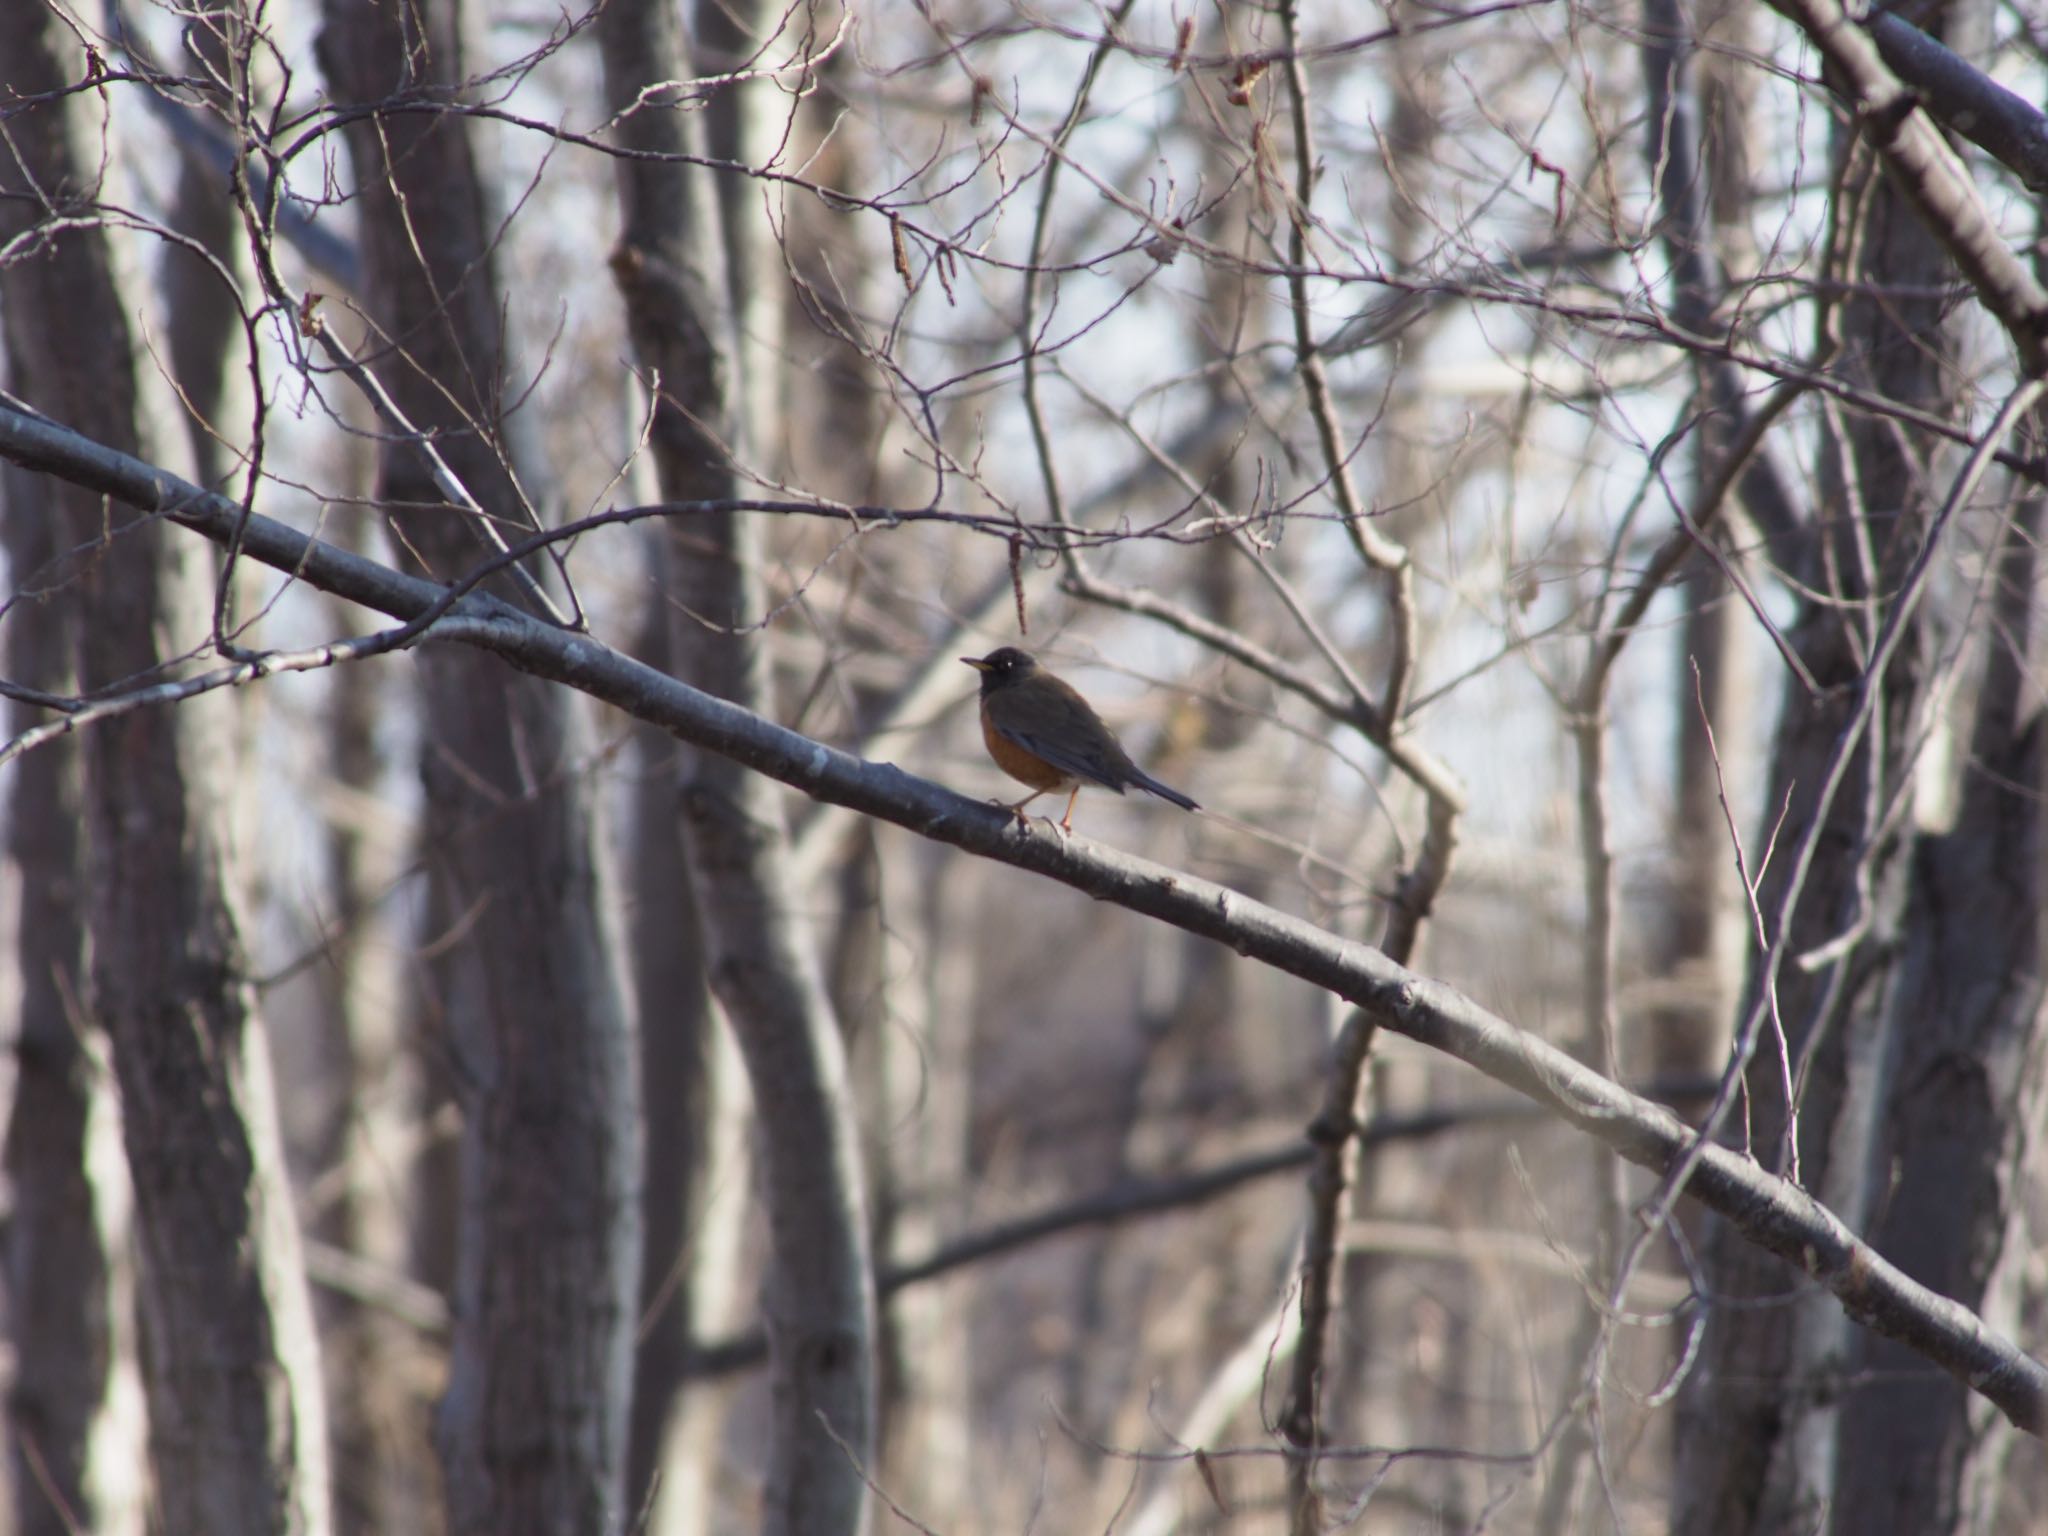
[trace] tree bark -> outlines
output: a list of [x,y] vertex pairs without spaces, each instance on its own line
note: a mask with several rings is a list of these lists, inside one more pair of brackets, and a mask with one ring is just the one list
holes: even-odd
[[[111,1040],[136,1206],[156,1510],[167,1533],[325,1532],[328,1500],[320,1368],[273,1106],[266,1045],[253,1006],[221,860],[219,791],[233,780],[232,756],[202,710],[135,710],[84,736],[81,817],[86,838],[84,924],[92,936],[89,1004]],[[110,443],[140,450],[133,345],[105,234],[87,223],[24,241],[0,274],[12,368],[28,399]],[[62,570],[75,615],[75,684],[86,691],[164,672],[166,653],[206,634],[208,583],[186,544],[154,520],[113,521],[100,497],[60,488],[55,498],[64,545],[87,552]],[[101,156],[89,95],[72,95],[17,112],[9,121],[10,154],[0,158],[0,240],[18,237],[41,221],[89,218]],[[0,52],[17,95],[59,91],[85,68],[70,31],[49,8],[17,5],[0,11]]]
[[[453,1348],[438,1430],[450,1530],[457,1536],[578,1536],[620,1530],[640,1256],[638,1114],[633,1027],[611,913],[612,890],[586,780],[588,730],[567,695],[480,659],[433,647],[421,654],[428,862],[439,905],[463,935],[443,958],[440,985],[463,1128]],[[386,504],[429,508],[397,517],[399,540],[437,580],[458,577],[488,553],[486,517],[512,527],[533,521],[514,472],[519,446],[502,395],[512,384],[491,220],[463,118],[418,112],[361,118],[348,130],[361,216],[366,308],[382,335],[370,349],[397,409],[435,448],[474,506],[448,508],[422,439],[387,441],[379,491]],[[319,56],[336,96],[352,103],[398,102],[466,80],[458,3],[387,6],[370,0],[327,0]]]
[[[634,800],[631,869],[634,983],[642,1020],[640,1060],[646,1114],[641,1343],[636,1355],[629,1484],[633,1511],[644,1511],[647,1536],[687,1536],[721,1529],[716,1491],[727,1384],[711,1381],[686,1382],[686,1367],[695,1342],[733,1326],[747,1190],[745,1089],[726,1026],[709,993],[696,906],[678,824],[676,746],[668,733],[642,726]],[[642,660],[666,670],[668,614],[652,602],[638,648]]]
[[[183,425],[197,481],[236,495],[222,480],[235,466],[222,441],[232,426],[224,417],[233,395],[227,364],[233,339],[241,331],[235,295],[221,275],[242,270],[240,223],[227,178],[196,155],[180,156],[176,195],[166,223],[197,248],[167,243],[163,260],[167,355],[185,415]],[[192,76],[213,82],[203,94],[207,106],[237,143],[248,128],[234,119],[246,104],[253,107],[246,70],[254,40],[239,5],[202,0],[192,10],[184,41]]]
[[[1671,865],[1659,927],[1648,936],[1653,969],[1670,989],[1670,1000],[1651,1012],[1646,1045],[1655,1075],[1684,1076],[1718,1071],[1727,1058],[1729,1021],[1739,995],[1746,926],[1721,800],[1725,785],[1748,783],[1758,730],[1752,721],[1757,680],[1746,660],[1740,626],[1747,618],[1717,563],[1696,551],[1677,580],[1685,618],[1672,681],[1675,710],[1672,801],[1666,820]],[[1644,159],[1657,181],[1662,242],[1673,267],[1671,310],[1686,326],[1702,330],[1729,300],[1729,269],[1719,253],[1739,239],[1749,193],[1742,104],[1731,99],[1740,86],[1682,25],[1687,13],[1669,0],[1653,0],[1641,54],[1651,107]],[[1730,402],[1748,414],[1741,381],[1728,364],[1703,368],[1700,405],[1714,413],[1702,425],[1685,494],[1696,494],[1740,435]],[[1770,459],[1758,458],[1734,483],[1754,524],[1781,529],[1791,516],[1789,498]],[[1700,32],[1740,45],[1746,40],[1738,7],[1718,0],[1692,16]]]
[[[6,849],[17,879],[13,966],[19,991],[13,1101],[6,1126],[5,1169],[12,1200],[5,1231],[7,1294],[15,1366],[8,1397],[14,1529],[21,1536],[140,1530],[140,1499],[123,1508],[107,1474],[141,1452],[140,1423],[120,1425],[113,1404],[113,1376],[125,1358],[132,1369],[132,1277],[118,1235],[129,1205],[126,1181],[93,1151],[114,1136],[116,1107],[106,1081],[105,1042],[85,1008],[85,903],[79,751],[67,740],[18,764],[8,792]],[[0,531],[15,592],[27,593],[51,575],[61,546],[51,485],[10,466],[0,484]],[[73,694],[71,615],[61,603],[27,601],[5,622],[5,675],[17,684],[59,695]],[[36,724],[41,711],[17,703],[7,709],[10,733]],[[15,370],[7,387],[25,397],[35,388]]]
[[[318,1198],[309,1202],[309,1230],[316,1239],[384,1271],[405,1274],[408,1261],[407,1196],[421,1184],[400,1178],[398,1169],[418,1169],[427,1155],[416,1143],[429,1136],[417,1062],[405,1037],[404,923],[380,895],[397,887],[406,840],[399,830],[374,825],[392,766],[379,742],[382,712],[405,703],[390,673],[358,665],[330,672],[323,742],[339,807],[326,818],[326,912],[304,1051],[319,1112],[307,1135]],[[337,1536],[376,1536],[389,1531],[428,1532],[440,1506],[425,1399],[407,1362],[420,1347],[382,1307],[331,1291],[317,1296],[328,1353],[329,1413],[332,1427]],[[345,626],[341,604],[333,604],[337,628]],[[361,533],[361,523],[352,517],[347,534]]]
[[[821,1536],[865,1528],[866,1489],[860,1474],[873,1463],[874,1301],[858,1149],[843,1044],[790,880],[783,812],[774,784],[724,755],[686,749],[682,761],[682,824],[712,987],[733,1027],[754,1089],[770,1240],[763,1306],[771,1334],[772,1441],[764,1491],[763,1529],[773,1536]],[[734,376],[742,358],[733,313],[761,314],[726,267],[716,196],[704,177],[672,162],[620,161],[624,230],[613,261],[637,355],[661,387],[651,443],[664,495],[677,500],[734,495],[730,445],[741,435],[768,438],[763,353],[755,352],[754,419],[746,422]],[[697,688],[765,715],[773,713],[762,626],[766,616],[759,523],[731,514],[693,518],[670,537],[665,573],[676,672]],[[677,15],[659,0],[624,0],[607,8],[598,25],[609,99],[624,143],[673,155],[690,151],[695,122],[659,84],[691,76]],[[751,268],[774,259],[764,241],[740,242]],[[757,135],[742,128],[733,136],[743,160]]]
[[[1911,787],[1930,678],[1925,654],[1933,622],[1925,605],[1916,611],[1888,668],[1871,678],[1865,664],[1933,512],[1932,456],[1887,421],[1837,417],[1823,436],[1819,522],[1794,575],[1833,600],[1809,601],[1786,635],[1818,690],[1790,683],[1777,732],[1766,817],[1782,815],[1787,836],[1758,893],[1780,962],[1754,958],[1747,1008],[1760,1033],[1747,1079],[1752,1148],[1767,1168],[1794,1173],[1857,1231],[1871,1219],[1888,1173],[1878,1157],[1902,1019],[1883,1005],[1906,933]],[[1708,1244],[1709,1293],[1736,1303],[1713,1311],[1678,1427],[1677,1528],[1688,1536],[1803,1531],[1842,1495],[1837,1445],[1844,1375],[1856,1354],[1856,1327],[1837,1306],[1811,1292],[1789,1296],[1786,1271],[1716,1223]],[[1849,142],[1834,237],[1843,277],[1861,286],[1828,321],[1841,372],[1883,397],[1940,413],[1951,408],[1941,301],[1927,297],[1953,276],[1940,247],[1860,143]],[[1818,800],[1839,750],[1867,699],[1868,719],[1831,803]],[[1785,1036],[1781,1048],[1759,988],[1771,987]],[[1789,849],[1814,838],[1810,872]],[[1799,961],[1827,946],[1824,963]]]
[[[888,1128],[890,1147],[875,1149],[874,1159],[890,1158],[897,1187],[891,1211],[876,1214],[877,1247],[887,1264],[934,1251],[961,1228],[971,1189],[970,1155],[972,1004],[950,990],[967,960],[948,958],[948,941],[964,946],[971,927],[960,919],[959,903],[972,871],[891,829],[876,828],[883,983],[893,1001],[872,1038],[874,1124]],[[888,1406],[882,1417],[880,1463],[883,1484],[905,1504],[940,1522],[963,1523],[974,1504],[971,1293],[966,1287],[937,1287],[924,1294],[900,1290],[888,1301]]]
[[[1900,1047],[1874,1158],[1892,1179],[1871,1241],[1921,1282],[2009,1329],[2021,1324],[2021,1271],[2030,1249],[2021,1196],[2039,1144],[2048,1020],[2042,977],[2048,870],[2042,803],[2048,788],[2041,709],[2032,701],[2036,557],[2043,508],[2037,499],[2009,531],[1996,570],[1991,641],[1955,826],[1922,841],[1910,872],[1904,949],[1890,1006]],[[1963,1385],[1926,1372],[1889,1341],[1865,1336],[1858,1341],[1859,1368],[1870,1382],[1846,1399],[1841,1433],[1838,1528],[1965,1536],[1992,1531],[2012,1427],[1977,1404]]]

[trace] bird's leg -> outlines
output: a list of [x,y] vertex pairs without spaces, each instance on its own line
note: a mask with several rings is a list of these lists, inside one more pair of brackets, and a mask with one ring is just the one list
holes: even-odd
[[1023,808],[1049,791],[1039,790],[1014,803],[995,801],[1016,817],[1020,830],[1028,827],[1029,819]]
[[1064,817],[1058,825],[1060,831],[1063,837],[1070,837],[1072,833],[1071,819],[1078,796],[1080,786],[1077,784],[1071,793]]

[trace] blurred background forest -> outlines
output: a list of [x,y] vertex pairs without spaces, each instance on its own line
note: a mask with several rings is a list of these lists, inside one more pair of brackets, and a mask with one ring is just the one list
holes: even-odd
[[[2048,150],[2040,15],[1972,0],[1849,20],[1832,0],[1274,4],[433,0],[13,0],[0,6],[0,303],[6,856],[8,1529],[17,1532],[1683,1532],[2027,1532],[2048,1498],[2042,1447],[1940,1361],[1858,1324],[1835,1293],[1539,1103],[1297,976],[952,842],[1053,839],[1051,831],[952,833],[903,780],[872,778],[895,820],[807,797],[582,674],[543,676],[490,652],[495,611],[593,641],[810,738],[984,799],[1016,793],[982,753],[965,656],[1022,643],[1094,699],[1140,763],[1205,808],[1083,792],[1069,858],[1108,879],[1123,849],[1385,951],[1809,1190],[1878,1254],[2022,1346],[2042,1331],[2042,574]],[[278,523],[406,586],[384,604],[287,552]]]

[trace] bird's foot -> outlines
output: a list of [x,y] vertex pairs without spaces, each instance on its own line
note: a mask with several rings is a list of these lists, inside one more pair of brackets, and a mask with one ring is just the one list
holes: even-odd
[[1021,832],[1028,830],[1032,818],[1021,805],[1004,800],[999,797],[991,797],[985,802],[1006,812],[1014,819],[1017,830]]

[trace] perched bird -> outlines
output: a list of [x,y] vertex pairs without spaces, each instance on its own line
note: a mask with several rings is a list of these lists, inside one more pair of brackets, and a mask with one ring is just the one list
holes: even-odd
[[1192,812],[1198,803],[1141,771],[1131,760],[1108,727],[1074,688],[1039,665],[1034,656],[1007,645],[981,658],[959,658],[981,675],[979,709],[984,742],[996,765],[1034,792],[1008,808],[1024,823],[1024,807],[1044,793],[1070,790],[1065,816],[1058,825],[1063,834],[1070,834],[1074,804],[1082,785],[1093,784],[1121,793],[1133,785]]

